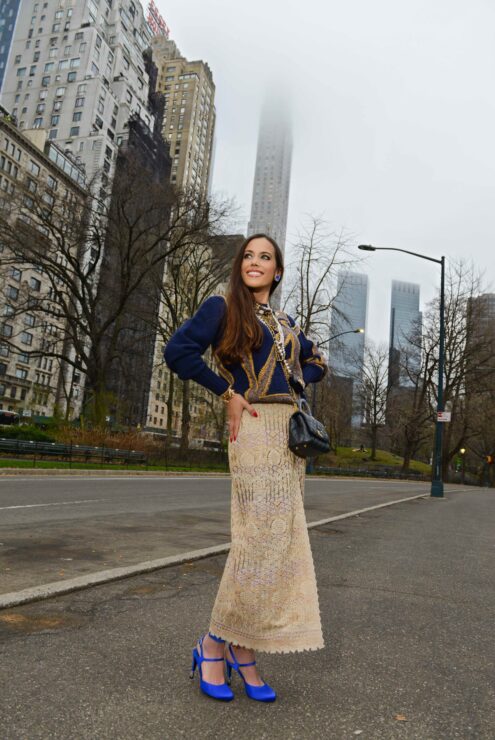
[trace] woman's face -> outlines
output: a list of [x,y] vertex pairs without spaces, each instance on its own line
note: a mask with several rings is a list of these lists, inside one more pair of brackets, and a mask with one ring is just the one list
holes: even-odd
[[281,270],[277,268],[275,250],[272,244],[262,236],[251,240],[247,245],[244,252],[241,268],[241,274],[243,281],[250,289],[257,290],[270,289],[275,278],[275,274],[281,274]]

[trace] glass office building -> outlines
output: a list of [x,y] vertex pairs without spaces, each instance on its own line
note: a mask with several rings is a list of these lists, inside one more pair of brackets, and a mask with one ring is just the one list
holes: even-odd
[[[363,420],[363,409],[359,391],[364,357],[365,333],[352,333],[357,329],[365,330],[366,326],[368,303],[368,278],[365,274],[348,271],[339,273],[337,280],[337,293],[333,303],[330,327],[330,335],[331,339],[328,349],[329,364],[334,376],[337,377],[341,393],[350,394],[349,400],[352,413],[350,421],[353,427],[359,427]],[[336,336],[343,333],[343,336]]]
[[412,283],[393,280],[391,294],[389,380],[390,386],[406,386],[414,384],[414,376],[419,372],[421,363],[421,348],[422,314],[419,309],[420,293],[420,285]]
[[[365,329],[366,325],[368,304],[368,276],[362,273],[350,272],[340,272],[337,279],[337,293],[333,303],[330,327],[330,336],[334,337],[342,332],[351,332],[358,328]],[[364,333],[348,333],[331,341],[328,350],[330,364],[335,373],[340,376],[347,377],[354,376],[362,365],[364,354],[364,347],[365,337]]]

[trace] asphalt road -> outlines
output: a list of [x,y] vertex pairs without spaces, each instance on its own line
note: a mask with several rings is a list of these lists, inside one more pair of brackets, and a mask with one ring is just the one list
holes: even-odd
[[7,740],[171,740],[182,738],[265,740],[492,740],[495,736],[495,584],[495,494],[490,490],[473,489],[447,494],[444,499],[423,498],[372,511],[309,531],[316,569],[325,644],[325,650],[285,655],[258,654],[261,675],[279,692],[276,703],[262,706],[248,699],[237,676],[233,678],[234,701],[225,705],[201,695],[197,680],[189,681],[190,649],[207,625],[226,556],[217,556],[0,612],[0,738]]
[[[130,565],[229,542],[230,536],[230,480],[225,477],[166,477],[146,478],[129,476],[124,478],[64,477],[20,477],[0,478],[0,593],[8,593],[31,587],[93,573],[115,567]],[[306,482],[305,506],[308,523],[379,503],[430,491],[427,484],[414,482],[308,478]]]

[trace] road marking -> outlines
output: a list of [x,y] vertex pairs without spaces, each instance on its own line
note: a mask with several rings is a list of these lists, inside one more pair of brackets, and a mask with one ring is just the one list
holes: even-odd
[[72,505],[93,502],[108,501],[105,499],[93,499],[91,500],[85,500],[65,502],[53,502],[41,504],[21,505],[16,505],[0,507],[0,510],[12,509],[31,508],[38,507],[57,506]]

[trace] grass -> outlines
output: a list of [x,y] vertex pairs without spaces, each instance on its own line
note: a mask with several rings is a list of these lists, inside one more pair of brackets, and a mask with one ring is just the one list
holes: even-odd
[[[37,460],[35,466],[32,459],[12,459],[0,458],[0,468],[49,469],[134,471],[145,470],[151,472],[155,471],[186,472],[226,472],[226,465],[209,465],[204,467],[196,466],[187,467],[183,465],[129,465],[76,462],[72,463],[46,460]],[[332,452],[319,457],[318,464],[323,466],[347,468],[363,468],[371,470],[383,467],[401,467],[403,458],[392,453],[377,449],[376,461],[371,461],[369,448],[364,452],[348,447],[338,447],[336,453]],[[410,470],[429,475],[432,467],[422,462],[413,460],[410,465]]]
[[37,461],[35,466],[32,459],[25,460],[0,458],[0,468],[48,469],[89,470],[99,470],[128,471],[145,470],[151,472],[155,471],[198,472],[226,472],[225,466],[186,467],[187,466],[173,465],[168,466],[160,465],[119,465],[92,463],[74,462],[70,465],[68,462],[48,461]]
[[[376,461],[370,459],[371,450],[367,447],[364,452],[358,449],[349,447],[338,447],[336,452],[332,452],[319,458],[319,464],[334,467],[353,468],[351,467],[373,469],[383,467],[394,467],[401,468],[403,461],[402,457],[386,451],[381,450],[377,450],[376,455]],[[410,464],[410,470],[426,474],[431,474],[431,466],[425,463],[414,460]]]

